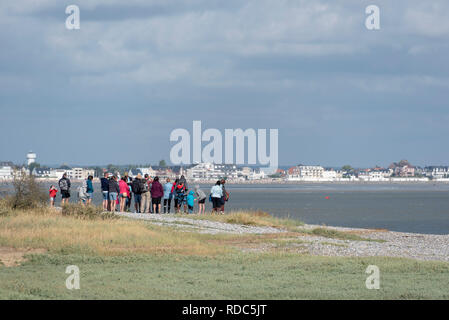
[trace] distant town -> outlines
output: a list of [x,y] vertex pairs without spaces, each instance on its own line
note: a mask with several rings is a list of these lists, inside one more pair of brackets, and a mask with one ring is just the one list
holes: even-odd
[[449,182],[449,166],[429,166],[421,167],[412,165],[406,160],[391,163],[387,168],[376,166],[372,168],[352,168],[349,164],[339,168],[328,168],[318,165],[305,165],[301,164],[267,173],[258,168],[228,164],[199,163],[186,166],[168,166],[163,159],[156,165],[108,165],[104,167],[96,166],[73,167],[66,164],[56,167],[45,166],[38,163],[36,153],[30,151],[26,156],[26,164],[18,165],[10,161],[0,162],[0,181],[6,181],[13,180],[16,175],[30,174],[40,179],[59,180],[65,172],[70,179],[79,180],[87,179],[88,176],[101,177],[106,172],[121,177],[125,172],[131,177],[135,177],[139,174],[144,175],[174,178],[184,175],[189,180],[201,182],[209,182],[225,177],[229,182],[242,183],[311,182],[419,182],[434,181]]

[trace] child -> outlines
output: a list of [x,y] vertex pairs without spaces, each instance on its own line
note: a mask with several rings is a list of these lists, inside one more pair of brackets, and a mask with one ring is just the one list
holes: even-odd
[[58,191],[55,187],[54,185],[51,185],[49,190],[50,202],[50,206],[54,208],[55,202],[56,195]]
[[195,193],[192,189],[188,194],[187,198],[188,212],[190,214],[192,214],[193,213],[195,197]]

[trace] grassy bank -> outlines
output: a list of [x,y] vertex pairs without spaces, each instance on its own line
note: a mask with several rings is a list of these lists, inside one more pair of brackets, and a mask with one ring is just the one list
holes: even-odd
[[[13,210],[0,206],[0,248],[19,250],[40,249],[41,254],[28,254],[20,265],[11,267],[0,266],[0,299],[353,299],[426,299],[430,298],[449,299],[447,280],[449,276],[449,264],[441,262],[420,262],[412,260],[388,258],[348,258],[318,257],[285,250],[284,242],[295,241],[294,236],[298,234],[297,222],[273,218],[267,215],[241,212],[225,216],[206,216],[197,218],[226,222],[292,228],[296,231],[276,234],[252,235],[208,235],[162,227],[146,222],[102,216],[79,210],[73,207],[63,211],[45,209]],[[65,288],[65,268],[69,265],[78,265],[81,273],[81,289],[72,291]],[[377,265],[381,272],[381,290],[369,290],[365,288],[366,269],[369,264]],[[353,235],[318,230],[309,232],[336,238],[354,237]],[[244,249],[268,243],[280,244],[263,253]]]
[[[371,259],[333,258],[302,256],[287,254],[231,254],[213,257],[184,256],[163,254],[157,255],[118,257],[108,257],[69,255],[37,255],[20,267],[0,268],[0,299],[7,299],[448,299],[447,281],[449,274],[449,264],[441,263],[419,262],[400,259],[375,258]],[[369,264],[378,265],[381,271],[381,290],[368,290],[365,286],[366,275],[365,270]],[[70,291],[65,288],[65,267],[74,264],[80,268],[80,281],[81,289]]]

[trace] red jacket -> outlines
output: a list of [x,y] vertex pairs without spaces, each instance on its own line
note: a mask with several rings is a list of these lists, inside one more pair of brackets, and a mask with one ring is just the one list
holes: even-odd
[[57,189],[50,189],[49,192],[50,197],[52,198],[56,197],[56,195],[58,191]]

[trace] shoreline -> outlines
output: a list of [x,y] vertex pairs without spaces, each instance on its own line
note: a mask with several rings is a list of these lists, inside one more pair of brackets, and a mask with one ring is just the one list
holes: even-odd
[[[295,232],[280,228],[237,224],[201,219],[196,219],[187,215],[181,217],[173,214],[146,214],[124,213],[117,212],[117,216],[139,220],[144,220],[156,225],[171,227],[187,232],[194,232],[210,234],[228,234],[270,236],[275,235],[281,237],[276,241],[262,242],[254,244],[249,247],[241,248],[242,252],[270,252],[274,250],[279,250],[319,256],[352,257],[383,257],[406,258],[425,261],[440,261],[449,262],[449,234],[442,235],[399,232],[380,229],[371,229],[325,226],[309,224],[298,226]],[[326,236],[327,231],[334,231],[349,236],[356,236],[361,238],[356,240],[338,238],[338,236]],[[323,231],[314,233],[314,230]]]
[[[449,181],[430,180],[426,181],[419,181],[413,180],[407,181],[403,180],[391,181],[392,180],[384,181],[330,181],[292,181],[278,180],[266,179],[242,181],[228,179],[225,184],[232,185],[257,185],[261,184],[276,185],[296,185],[319,184],[351,185],[383,185],[396,184],[400,185],[409,184],[425,185],[430,184],[434,185],[436,184],[445,185],[449,184]],[[216,180],[193,180],[188,179],[187,184],[215,184]],[[60,180],[56,178],[36,178],[36,181],[41,182],[47,182],[56,183]],[[13,182],[13,179],[0,179],[0,184],[7,184]],[[81,183],[85,179],[69,179],[75,183]],[[94,183],[99,183],[99,178],[94,178]]]

